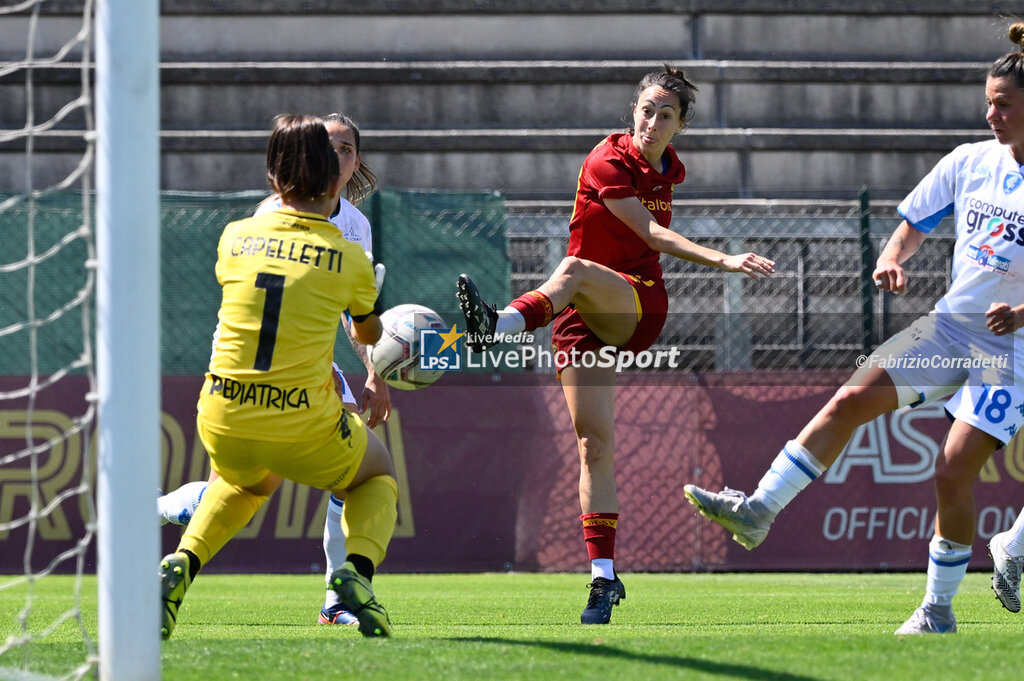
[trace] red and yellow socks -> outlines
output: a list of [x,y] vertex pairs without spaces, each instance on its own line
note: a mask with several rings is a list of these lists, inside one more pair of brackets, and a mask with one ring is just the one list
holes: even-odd
[[618,513],[588,513],[580,516],[583,528],[583,534],[590,560],[601,559],[614,559],[615,539]]
[[526,324],[524,331],[532,331],[538,328],[546,326],[550,323],[554,315],[553,305],[547,295],[537,290],[525,292],[508,305],[521,312]]

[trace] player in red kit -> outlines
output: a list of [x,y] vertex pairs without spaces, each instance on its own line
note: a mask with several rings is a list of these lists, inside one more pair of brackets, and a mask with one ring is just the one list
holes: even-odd
[[503,335],[533,330],[554,322],[555,361],[577,439],[581,468],[579,487],[583,533],[591,564],[590,598],[581,616],[582,624],[608,624],[613,606],[625,597],[625,589],[614,568],[614,549],[619,507],[613,472],[615,367],[592,361],[593,355],[607,347],[636,353],[652,346],[665,323],[668,300],[660,264],[661,253],[757,278],[774,273],[774,261],[752,253],[729,255],[696,244],[670,229],[673,186],[683,181],[686,171],[669,141],[684,128],[692,112],[696,88],[680,70],[665,66],[664,70],[648,74],[640,81],[631,104],[632,124],[628,132],[609,135],[586,158],[580,172],[570,230],[568,254],[545,283],[515,299],[501,312],[484,302],[472,280],[464,274],[458,278],[458,295],[467,325],[467,347],[479,353],[499,342]]

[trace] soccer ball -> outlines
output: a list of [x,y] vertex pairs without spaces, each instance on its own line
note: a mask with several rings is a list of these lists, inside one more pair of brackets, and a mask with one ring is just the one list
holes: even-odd
[[403,390],[413,390],[426,387],[437,381],[444,372],[419,369],[420,329],[448,329],[441,316],[426,306],[415,304],[402,304],[386,310],[380,317],[383,329],[380,340],[369,348],[369,357],[377,374],[390,386]]

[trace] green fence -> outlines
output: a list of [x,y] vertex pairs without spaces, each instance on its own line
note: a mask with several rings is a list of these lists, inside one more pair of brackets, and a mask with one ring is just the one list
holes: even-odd
[[[776,259],[778,274],[761,283],[667,257],[663,258],[671,314],[655,349],[678,348],[688,370],[851,368],[855,357],[905,326],[909,319],[928,311],[948,285],[953,237],[949,223],[937,229],[909,263],[911,289],[903,296],[879,295],[870,284],[872,262],[899,219],[892,205],[867,202],[865,196],[847,201],[752,205],[678,203],[674,210],[673,228],[701,244],[731,252],[755,251]],[[543,282],[565,254],[571,202],[531,205],[508,202],[498,193],[382,189],[361,206],[373,225],[375,258],[389,268],[382,294],[384,308],[410,302],[430,306],[451,325],[462,321],[455,299],[455,282],[460,271],[471,274],[488,300],[501,304]],[[88,233],[81,228],[83,196],[69,193],[6,206],[0,194],[0,374],[28,374],[33,366],[31,335],[38,334],[38,372],[47,375],[74,364],[86,352],[82,343],[83,309],[92,299]],[[225,223],[250,215],[263,195],[262,191],[231,194],[164,194],[161,206],[161,355],[164,375],[203,373],[207,365],[220,295],[214,274],[217,241]],[[344,334],[340,334],[335,357],[345,371],[363,372]],[[544,347],[549,337],[544,330],[537,332],[536,345]]]
[[83,316],[88,314],[94,297],[92,271],[85,266],[90,254],[90,234],[82,228],[83,202],[81,195],[71,192],[52,195],[33,201],[21,201],[10,195],[0,194],[0,229],[0,374],[29,374],[35,364],[40,374],[49,374],[79,362],[84,352],[82,334]]
[[385,309],[403,303],[418,303],[436,310],[449,324],[462,323],[455,295],[455,283],[460,272],[470,272],[480,287],[496,300],[508,300],[510,292],[510,270],[503,197],[496,192],[476,193],[384,189],[375,193],[363,208],[373,224],[374,256],[388,267],[382,294]]
[[[27,374],[31,369],[31,334],[38,333],[38,371],[46,375],[72,364],[82,353],[83,305],[92,305],[87,232],[82,230],[83,196],[68,192],[33,201],[20,201],[0,212],[3,248],[0,263],[0,349],[0,374]],[[450,323],[456,323],[455,282],[459,272],[471,268],[486,289],[502,300],[509,295],[509,270],[502,195],[492,192],[428,192],[385,188],[373,195],[362,208],[370,216],[374,229],[375,257],[389,267],[382,298],[385,308],[401,303],[418,303],[432,307]],[[218,239],[226,223],[251,215],[264,192],[224,194],[165,193],[161,199],[161,356],[163,374],[194,374],[206,371],[221,296],[214,272]],[[344,370],[359,372],[363,369],[342,332],[336,348],[336,358]],[[0,203],[11,197],[0,195]]]

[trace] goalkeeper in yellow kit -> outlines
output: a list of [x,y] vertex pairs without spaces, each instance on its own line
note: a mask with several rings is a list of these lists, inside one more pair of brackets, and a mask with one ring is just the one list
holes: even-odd
[[199,570],[249,521],[284,478],[328,491],[345,500],[342,522],[348,541],[348,558],[329,581],[347,608],[357,617],[364,636],[388,636],[392,630],[386,613],[376,600],[370,583],[395,529],[397,490],[390,453],[359,417],[345,410],[334,389],[331,359],[342,312],[350,312],[357,341],[373,345],[381,335],[373,268],[360,246],[349,241],[327,219],[342,190],[338,159],[321,118],[287,114],[277,117],[267,150],[267,175],[272,189],[282,197],[281,209],[228,224],[219,241],[216,274],[223,290],[213,354],[198,403],[197,431],[219,477],[210,483],[175,552],[163,558],[160,565],[163,604],[162,637],[171,636],[183,596]]

